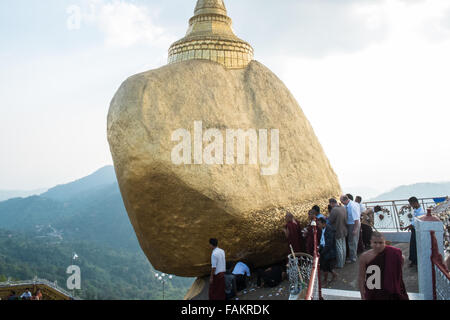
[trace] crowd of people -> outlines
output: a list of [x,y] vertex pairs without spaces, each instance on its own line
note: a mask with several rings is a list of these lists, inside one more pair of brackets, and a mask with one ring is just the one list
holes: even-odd
[[[383,235],[374,229],[374,215],[382,213],[382,208],[378,206],[369,209],[365,207],[360,196],[354,198],[351,194],[341,195],[339,201],[334,198],[329,199],[327,214],[323,214],[318,205],[313,206],[308,213],[309,222],[307,227],[303,229],[292,213],[287,212],[283,229],[287,240],[288,247],[293,249],[297,253],[306,253],[314,257],[315,251],[315,242],[320,258],[320,267],[322,278],[322,284],[328,284],[336,280],[338,276],[335,269],[341,269],[347,264],[353,264],[357,262],[357,257],[361,254],[360,261],[359,287],[362,299],[398,299],[403,300],[408,298],[402,278],[402,268],[404,260],[401,250],[388,245]],[[211,300],[218,300],[231,299],[240,291],[246,288],[246,282],[250,276],[250,267],[243,262],[238,262],[234,265],[226,265],[224,251],[218,247],[217,239],[211,239],[210,244],[212,249],[211,262],[212,266],[210,280],[209,296]],[[257,285],[276,286],[281,282],[285,273],[285,266],[281,265],[263,269],[256,270],[258,278]],[[368,276],[366,272],[369,266],[379,266],[384,278],[382,288],[367,288]],[[414,220],[412,224],[404,229],[411,231],[410,250],[410,267],[417,266],[417,253]],[[409,202],[414,211],[414,217],[419,217],[425,214],[416,197],[411,197]],[[316,222],[315,233],[312,221]]]
[[28,288],[20,295],[18,295],[13,289],[10,294],[7,298],[7,300],[42,300],[43,298],[43,296],[40,289],[38,288],[34,294],[32,294],[30,289]]
[[[319,248],[321,269],[323,276],[323,283],[327,283],[329,274],[333,275],[330,282],[334,281],[338,275],[334,270],[343,268],[346,263],[355,263],[357,259],[357,254],[362,252],[370,243],[370,239],[372,231],[369,219],[365,218],[363,223],[362,215],[369,215],[365,207],[362,203],[362,198],[358,196],[355,200],[351,194],[340,196],[340,203],[334,198],[329,199],[328,210],[327,216],[321,213],[320,207],[316,205],[307,213],[310,221],[315,220],[317,226],[316,230]],[[285,233],[289,245],[292,246],[295,252],[305,252],[312,256],[314,255],[314,234],[312,226],[310,222],[308,227],[300,231],[300,224],[289,211],[286,215]]]

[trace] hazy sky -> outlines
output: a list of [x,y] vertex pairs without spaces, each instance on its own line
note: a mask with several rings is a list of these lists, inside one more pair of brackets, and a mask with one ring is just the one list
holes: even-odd
[[[382,191],[404,184],[450,180],[450,0],[225,0],[237,36],[253,44],[256,59],[269,67],[287,86],[297,99],[312,125],[344,188],[362,186]],[[82,177],[112,162],[106,137],[106,118],[110,102],[119,85],[130,75],[166,64],[168,46],[185,34],[196,0],[144,1],[80,0],[1,0],[0,9],[0,189],[31,189],[49,187]]]

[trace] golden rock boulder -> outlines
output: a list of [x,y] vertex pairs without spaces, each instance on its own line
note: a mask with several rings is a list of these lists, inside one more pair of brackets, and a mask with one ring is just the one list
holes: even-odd
[[258,267],[282,260],[289,253],[282,229],[284,215],[288,209],[298,217],[304,217],[313,204],[318,203],[324,206],[327,199],[340,193],[339,183],[308,121],[290,92],[274,74],[260,63],[252,61],[243,69],[228,69],[218,63],[205,60],[189,60],[133,76],[124,82],[112,100],[108,118],[108,138],[124,203],[142,248],[156,270],[181,276],[203,276],[210,272],[210,251],[208,243],[209,238],[219,238],[219,246],[226,251],[227,260],[245,259]]

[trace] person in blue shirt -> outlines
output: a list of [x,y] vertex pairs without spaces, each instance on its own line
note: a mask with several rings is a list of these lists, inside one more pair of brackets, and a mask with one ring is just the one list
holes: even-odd
[[414,210],[414,214],[413,219],[410,226],[404,227],[400,229],[402,230],[410,230],[411,232],[410,245],[409,252],[410,267],[418,266],[417,265],[417,248],[416,241],[415,222],[415,218],[420,216],[425,215],[425,213],[423,209],[420,205],[418,199],[415,197],[411,197],[408,201],[410,205]]
[[235,266],[232,272],[232,274],[236,277],[237,291],[239,292],[247,288],[247,282],[251,275],[250,270],[250,269],[246,264],[242,262],[238,262]]
[[347,221],[347,226],[348,230],[347,234],[348,240],[349,255],[348,259],[345,263],[355,263],[357,259],[357,252],[359,240],[361,224],[360,223],[360,219],[361,213],[359,204],[351,200],[348,195],[342,195],[340,198],[341,203],[346,207],[348,216]]

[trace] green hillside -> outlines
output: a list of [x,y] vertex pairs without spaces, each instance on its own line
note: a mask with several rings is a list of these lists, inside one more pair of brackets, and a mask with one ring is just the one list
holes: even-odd
[[[0,203],[0,278],[11,277],[20,280],[32,279],[35,275],[52,281],[56,280],[64,287],[67,276],[65,270],[71,261],[72,253],[76,252],[80,257],[79,263],[82,273],[83,289],[79,296],[90,299],[162,299],[161,284],[156,281],[152,268],[140,247],[124,206],[113,168],[109,166],[101,169],[89,176],[65,185],[58,186],[39,196],[11,199]],[[182,299],[194,279],[174,278],[168,290],[168,298]]]
[[[86,241],[58,241],[33,235],[0,230],[0,280],[6,280],[8,276],[16,280],[30,280],[37,276],[52,281],[57,281],[59,286],[66,289],[65,285],[68,276],[65,272],[67,267],[72,264],[78,265],[81,270],[81,290],[76,292],[76,296],[84,299],[115,300],[128,300],[141,299],[145,300],[162,299],[162,285],[154,276],[154,271],[147,259],[141,251],[131,251],[98,246]],[[166,299],[182,299],[192,283],[193,279],[175,277],[166,287]],[[80,257],[76,260],[72,260],[73,251]]]
[[83,240],[116,248],[124,248],[138,250],[139,246],[133,229],[125,209],[117,183],[104,186],[96,186],[91,189],[81,191],[79,190],[70,198],[62,200],[56,200],[46,197],[45,195],[11,199],[0,203],[0,228],[14,231],[29,232],[36,232],[42,236],[56,237],[71,240]]

